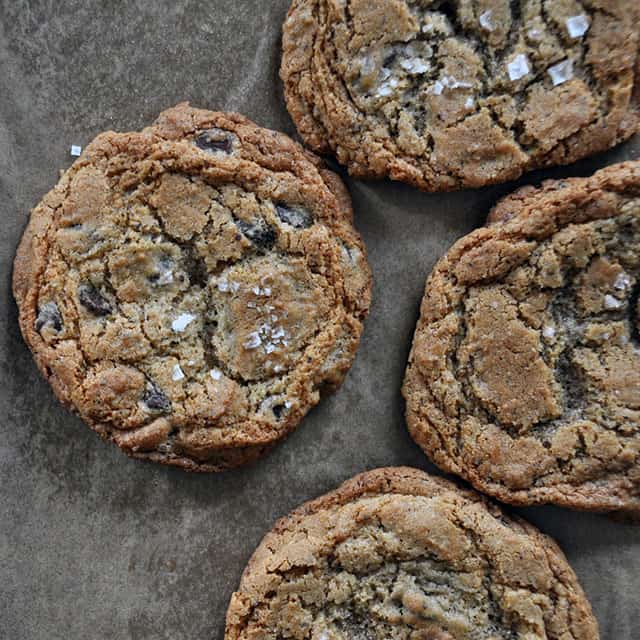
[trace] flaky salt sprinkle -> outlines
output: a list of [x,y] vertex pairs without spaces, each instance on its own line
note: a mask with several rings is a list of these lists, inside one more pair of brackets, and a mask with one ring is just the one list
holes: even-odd
[[492,10],[488,10],[484,12],[479,16],[479,22],[482,28],[488,31],[492,31],[495,29],[495,25],[492,20],[492,14],[493,14]]
[[615,289],[622,291],[626,290],[631,284],[631,279],[629,275],[623,272],[618,275],[614,283]]
[[262,344],[262,340],[258,332],[253,332],[248,335],[248,340],[244,342],[243,346],[247,349],[256,349]]
[[417,57],[409,59],[403,60],[400,64],[402,68],[406,71],[410,73],[419,74],[423,74],[427,72],[429,68],[428,64],[421,58]]
[[624,304],[620,300],[609,294],[607,294],[604,299],[604,305],[606,309],[619,309]]
[[572,60],[568,59],[552,66],[548,69],[548,73],[552,80],[554,86],[562,85],[573,77],[573,64]]
[[188,313],[184,313],[175,318],[172,323],[172,328],[174,332],[183,332],[186,328],[192,321],[196,319],[196,316]]
[[172,380],[175,381],[179,381],[185,378],[185,375],[182,370],[179,364],[177,364],[173,367],[172,374]]
[[222,375],[222,372],[218,369],[213,369],[211,370],[210,371],[210,375],[212,379],[217,381],[221,379]]
[[511,81],[516,81],[526,76],[530,72],[531,68],[527,56],[523,54],[518,54],[512,61],[507,64],[508,73]]
[[82,152],[82,147],[80,146],[75,145],[71,145],[70,151],[70,155],[76,157],[80,156]]
[[571,38],[581,38],[589,29],[589,21],[587,16],[583,14],[568,17],[565,22],[567,30]]
[[555,328],[551,326],[545,326],[543,329],[542,333],[545,338],[550,339],[554,338],[556,334]]

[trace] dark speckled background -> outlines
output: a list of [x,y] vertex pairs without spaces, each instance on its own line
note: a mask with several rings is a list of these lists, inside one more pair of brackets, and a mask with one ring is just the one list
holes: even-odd
[[[295,434],[254,467],[215,476],[198,476],[133,461],[102,441],[61,407],[37,372],[19,333],[10,286],[11,262],[29,211],[56,182],[59,170],[71,165],[70,144],[86,145],[100,130],[135,130],[151,122],[161,110],[185,99],[196,106],[241,111],[261,125],[294,134],[278,79],[280,28],[289,0],[158,0],[154,1],[0,0],[0,275],[2,321],[0,383],[0,640],[221,639],[227,602],[253,549],[277,517],[360,471],[382,465],[405,464],[428,468],[428,463],[404,430],[400,385],[425,277],[436,260],[454,240],[480,224],[492,204],[515,185],[447,195],[426,195],[399,184],[347,181],[354,198],[357,225],[367,242],[375,278],[374,303],[357,360],[342,389],[314,410]],[[605,640],[637,640],[640,636],[640,529],[599,517],[549,508],[519,510],[563,546],[594,606]],[[545,175],[584,175],[607,163],[639,156],[640,140],[598,158]],[[539,172],[526,180],[537,183],[543,176]]]

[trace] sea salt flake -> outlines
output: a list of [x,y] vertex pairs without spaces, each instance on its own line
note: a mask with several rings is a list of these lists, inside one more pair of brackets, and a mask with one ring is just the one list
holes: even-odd
[[580,38],[589,30],[589,21],[586,15],[581,14],[567,18],[565,22],[567,30],[571,38]]
[[186,328],[192,321],[196,319],[196,316],[188,313],[185,313],[178,316],[172,323],[172,328],[174,332],[183,332]]
[[551,326],[545,326],[543,329],[542,333],[545,338],[550,339],[554,338],[556,334],[555,328]]
[[269,354],[273,353],[276,349],[276,347],[273,343],[269,342],[264,347],[265,353]]
[[572,60],[568,59],[552,66],[548,69],[548,73],[552,80],[554,86],[560,85],[570,80],[573,76],[573,64]]
[[488,10],[484,12],[479,16],[479,22],[482,28],[488,31],[492,31],[495,29],[495,25],[492,20],[492,10]]
[[422,59],[417,57],[401,61],[402,68],[411,73],[416,74],[423,74],[427,72],[429,68],[428,64]]
[[631,284],[631,279],[628,274],[623,272],[618,275],[614,284],[615,289],[622,291],[626,290]]
[[604,299],[604,305],[606,309],[617,309],[622,307],[623,303],[619,300],[613,296],[609,294],[607,294]]
[[232,282],[230,283],[231,289],[234,293],[238,291],[240,287],[240,283],[234,282]]
[[444,86],[438,79],[430,89],[429,92],[433,94],[434,95],[441,95],[443,91],[444,87]]
[[377,95],[380,97],[385,97],[390,96],[393,92],[393,91],[391,87],[387,82],[387,84],[383,84],[378,90]]
[[468,110],[469,109],[473,108],[474,104],[474,100],[472,97],[468,97],[465,102],[465,106]]
[[80,146],[75,145],[71,145],[70,151],[70,155],[76,157],[80,156],[82,152],[82,147]]
[[528,37],[533,40],[536,41],[540,40],[542,36],[542,31],[538,30],[540,29],[532,28],[534,29],[530,29],[527,33]]
[[172,380],[175,381],[179,381],[185,378],[185,375],[182,370],[179,364],[177,364],[173,367],[172,374]]
[[527,56],[523,54],[518,54],[507,66],[509,77],[511,81],[516,81],[526,76],[530,72],[531,68]]
[[222,372],[218,369],[214,369],[210,370],[210,375],[213,380],[220,380],[222,376]]
[[226,280],[222,280],[218,282],[217,287],[220,292],[225,293],[229,291],[230,289],[229,284]]
[[174,279],[173,272],[170,270],[166,270],[159,276],[156,282],[159,285],[167,285],[173,283]]
[[262,344],[262,340],[258,332],[253,332],[248,335],[248,339],[243,344],[244,348],[249,349],[256,349]]
[[286,409],[290,409],[293,405],[291,401],[287,400],[286,400],[284,404],[284,405]]

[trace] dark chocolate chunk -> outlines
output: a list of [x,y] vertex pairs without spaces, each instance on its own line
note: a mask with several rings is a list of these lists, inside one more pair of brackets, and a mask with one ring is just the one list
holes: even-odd
[[194,140],[197,147],[205,151],[212,153],[222,153],[227,155],[232,153],[237,139],[235,135],[221,129],[215,128],[201,132]]
[[277,237],[274,229],[263,220],[258,220],[254,225],[241,220],[237,220],[236,223],[241,232],[258,248],[262,250],[270,250],[274,245]]
[[277,419],[279,419],[282,417],[285,407],[283,404],[277,404],[279,405],[275,405],[272,407],[272,411]]
[[112,313],[112,308],[109,302],[96,287],[91,284],[84,284],[79,286],[78,290],[79,300],[82,305],[95,315],[100,316],[105,316]]
[[147,388],[144,393],[142,399],[145,405],[152,411],[167,412],[171,409],[171,402],[167,396],[162,391],[159,387],[153,383],[149,383]]
[[61,331],[63,324],[62,317],[56,303],[54,302],[47,302],[40,308],[35,324],[36,331],[40,332],[45,326],[51,328],[57,332]]
[[276,203],[276,211],[278,216],[284,223],[288,224],[297,229],[309,228],[313,224],[314,220],[313,215],[303,207],[296,205],[289,205],[281,203]]

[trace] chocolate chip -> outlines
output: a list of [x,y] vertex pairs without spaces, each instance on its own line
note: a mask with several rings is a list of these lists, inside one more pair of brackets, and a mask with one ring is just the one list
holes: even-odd
[[236,223],[241,232],[258,248],[262,250],[270,250],[274,245],[277,237],[274,229],[263,220],[258,220],[254,225],[241,220],[237,220]]
[[90,284],[84,284],[79,286],[78,292],[79,294],[79,300],[82,305],[95,315],[100,316],[105,316],[112,313],[112,308],[108,300],[99,292],[97,288]]
[[57,305],[55,302],[47,302],[40,308],[35,324],[36,331],[40,332],[45,326],[51,328],[57,332],[61,331],[63,324],[62,318]]
[[212,153],[222,153],[228,155],[232,153],[237,139],[235,135],[218,128],[202,131],[194,140],[197,147],[205,151]]
[[171,409],[171,402],[167,396],[153,383],[149,383],[148,386],[143,395],[142,400],[147,407],[152,411],[167,412]]
[[295,205],[289,205],[281,203],[276,203],[276,212],[281,221],[297,229],[309,228],[313,224],[314,220],[313,215],[303,207]]
[[285,408],[283,404],[277,404],[279,405],[275,405],[272,407],[272,411],[277,419],[281,418]]

